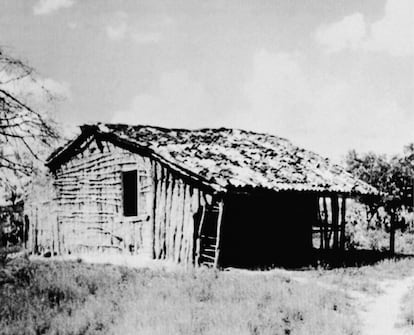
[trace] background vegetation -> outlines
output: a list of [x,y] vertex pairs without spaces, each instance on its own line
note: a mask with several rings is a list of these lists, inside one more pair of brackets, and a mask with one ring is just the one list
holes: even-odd
[[413,211],[414,157],[414,144],[409,144],[404,149],[403,154],[390,157],[384,155],[372,153],[361,154],[351,150],[346,157],[345,165],[350,173],[374,186],[380,191],[381,195],[375,198],[369,197],[361,197],[352,203],[348,210],[348,227],[350,246],[356,248],[363,248],[379,250],[389,249],[389,234],[392,222],[396,231],[396,252],[414,253],[414,215]]

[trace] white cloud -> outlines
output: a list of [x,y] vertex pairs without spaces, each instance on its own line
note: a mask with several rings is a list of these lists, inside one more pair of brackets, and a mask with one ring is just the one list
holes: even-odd
[[70,22],[69,21],[68,26],[71,30],[74,30],[78,28],[79,24],[76,22]]
[[33,6],[33,11],[35,15],[44,15],[49,14],[58,10],[62,8],[68,8],[72,6],[75,2],[74,0],[40,0]]
[[371,37],[365,46],[367,49],[371,50],[386,51],[395,56],[404,56],[414,54],[414,1],[410,0],[388,0],[385,9],[385,16],[380,20],[372,24],[371,29]]
[[297,144],[334,158],[339,159],[339,154],[345,154],[351,147],[361,151],[373,150],[391,153],[398,151],[411,140],[413,117],[407,114],[392,95],[382,95],[358,78],[353,82],[345,82],[329,75],[323,75],[308,68],[299,56],[287,53],[272,53],[266,50],[260,50],[253,57],[253,70],[251,76],[244,86],[244,96],[247,100],[239,104],[242,108],[238,110],[231,106],[227,109],[222,106],[218,110],[213,97],[201,83],[191,78],[187,72],[179,71],[163,74],[156,89],[136,95],[127,107],[114,113],[111,121],[134,124],[146,124],[173,127],[216,127],[223,126],[247,129],[274,134],[288,138]]
[[118,12],[117,12],[114,18],[113,23],[106,26],[106,32],[108,36],[111,40],[120,40],[124,38],[125,38],[128,28],[127,19],[128,15],[124,12],[120,11]]
[[345,49],[356,49],[370,51],[383,51],[395,56],[405,56],[414,54],[414,1],[410,0],[387,0],[383,18],[370,24],[366,22],[363,15],[358,13],[348,16],[338,22],[328,25],[321,26],[316,32],[315,36],[316,40],[330,52],[336,52]]
[[328,52],[336,52],[346,48],[354,49],[360,46],[367,33],[363,15],[359,13],[357,13],[346,17],[337,23],[329,25],[321,26],[316,33],[316,38],[322,45],[326,47]]
[[106,26],[108,27],[106,29],[108,37],[113,40],[119,40],[124,38],[126,34],[127,30],[127,26],[126,23],[122,22],[115,25]]
[[157,43],[161,40],[162,36],[163,35],[159,32],[134,32],[136,33],[132,33],[131,36],[134,41],[139,44],[146,44]]
[[192,127],[205,124],[208,122],[209,115],[208,111],[210,107],[209,100],[207,93],[201,84],[191,79],[185,71],[175,71],[161,76],[158,88],[154,91],[149,93],[141,93],[134,97],[131,103],[126,109],[115,112],[111,122],[120,122],[134,124],[145,124],[166,126],[173,127]]
[[[254,55],[253,64],[253,74],[251,79],[245,87],[245,92],[248,98],[253,112],[248,112],[251,116],[250,124],[255,124],[258,129],[272,125],[272,129],[277,124],[277,129],[279,133],[287,133],[301,127],[300,120],[307,116],[303,112],[303,108],[299,110],[298,106],[306,106],[310,99],[311,89],[305,76],[298,64],[292,55],[285,53],[272,54],[265,50],[261,50]],[[257,117],[257,113],[261,114],[261,117]]]
[[333,156],[343,153],[352,148],[363,151],[372,150],[388,152],[395,152],[399,150],[410,141],[410,129],[414,119],[390,96],[381,96],[360,81],[350,82],[344,82],[328,75],[320,75],[307,69],[295,55],[284,53],[271,53],[265,50],[261,50],[254,55],[252,77],[244,88],[250,106],[237,116],[232,116],[238,127],[273,133],[291,139],[296,143],[315,150],[323,154]]
[[139,44],[148,44],[157,43],[161,40],[162,36],[162,32],[152,31],[148,31],[142,28],[141,29],[136,26],[130,24],[128,20],[128,15],[124,12],[118,11],[115,16],[112,23],[106,26],[106,32],[108,36],[111,40],[122,40],[127,38]]
[[1,88],[18,97],[22,100],[27,102],[31,105],[38,105],[44,107],[50,102],[47,95],[48,92],[53,97],[60,100],[63,99],[67,99],[71,98],[71,90],[70,85],[66,82],[60,82],[51,78],[27,77],[16,80],[11,80],[16,77],[9,73],[2,71],[0,74],[0,86]]

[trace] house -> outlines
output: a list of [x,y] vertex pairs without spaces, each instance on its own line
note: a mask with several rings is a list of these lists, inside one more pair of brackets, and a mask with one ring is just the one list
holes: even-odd
[[314,230],[319,233],[319,248],[344,248],[346,198],[354,196],[376,194],[376,189],[352,176],[341,167],[314,153],[294,146],[290,141],[271,135],[227,128],[190,130],[119,124],[82,125],[80,135],[55,151],[46,162],[54,177],[55,196],[48,209],[36,209],[36,213],[43,213],[43,219],[31,216],[33,249],[52,251],[56,253],[79,253],[91,251],[115,251],[156,259],[166,259],[185,264],[205,264],[213,266],[256,266],[299,262],[307,259],[314,247]]

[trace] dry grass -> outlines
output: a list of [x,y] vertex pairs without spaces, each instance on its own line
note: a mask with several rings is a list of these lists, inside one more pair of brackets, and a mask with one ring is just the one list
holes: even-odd
[[307,274],[319,282],[322,282],[339,287],[345,290],[351,290],[373,295],[378,294],[382,292],[380,285],[382,281],[389,279],[401,279],[413,274],[414,270],[414,258],[406,258],[402,259],[390,259],[381,261],[374,265],[358,267],[340,268],[329,270],[321,270],[309,271]]
[[80,262],[32,262],[22,259],[15,259],[0,270],[0,334],[216,334],[306,334],[331,335],[357,334],[357,319],[352,307],[352,300],[344,294],[311,284],[299,283],[277,273],[229,273],[210,270],[200,270],[189,272],[137,269],[104,265],[93,265]]

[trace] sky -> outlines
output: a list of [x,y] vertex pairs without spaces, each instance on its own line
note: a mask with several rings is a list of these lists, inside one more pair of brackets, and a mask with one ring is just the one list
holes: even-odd
[[339,161],[351,149],[391,154],[402,152],[403,146],[414,141],[414,0],[258,0],[148,1],[126,0],[2,0],[0,4],[0,46],[6,51],[32,65],[54,91],[63,97],[54,115],[68,129],[81,124],[96,122],[119,122],[184,128],[229,127],[269,133],[290,139],[293,143]]

